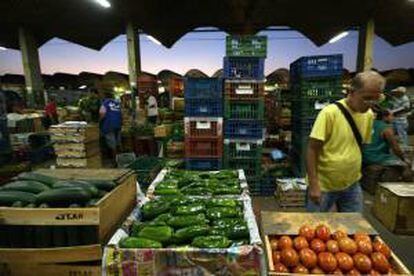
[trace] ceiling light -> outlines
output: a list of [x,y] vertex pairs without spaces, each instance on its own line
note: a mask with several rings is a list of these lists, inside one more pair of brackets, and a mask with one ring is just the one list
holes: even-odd
[[83,89],[87,88],[87,85],[83,85],[79,86],[79,89]]
[[111,7],[111,3],[107,0],[95,0],[95,2],[96,2],[101,5],[101,6],[105,8],[109,8]]
[[148,39],[155,43],[155,44],[162,45],[162,43],[150,35],[146,35]]
[[0,51],[4,51],[8,49],[7,48],[0,46]]
[[330,43],[334,43],[345,37],[349,34],[349,32],[345,32],[347,31],[343,32],[332,38],[329,42]]

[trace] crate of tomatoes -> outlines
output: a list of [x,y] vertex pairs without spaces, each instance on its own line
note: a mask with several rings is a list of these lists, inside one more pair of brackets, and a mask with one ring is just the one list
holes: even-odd
[[269,275],[312,274],[365,275],[382,275],[386,274],[397,275],[402,274],[407,275],[411,273],[370,225],[364,220],[360,214],[349,213],[345,214],[335,213],[288,213],[262,212],[262,226],[268,261]]

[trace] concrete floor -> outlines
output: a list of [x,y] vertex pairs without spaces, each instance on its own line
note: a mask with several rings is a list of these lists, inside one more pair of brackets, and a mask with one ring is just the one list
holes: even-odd
[[[398,235],[394,234],[386,229],[372,214],[371,209],[373,202],[373,198],[370,194],[365,194],[364,203],[364,208],[363,215],[367,220],[378,232],[384,241],[392,248],[394,252],[401,260],[407,267],[410,271],[414,273],[414,236],[410,236]],[[258,221],[259,228],[260,226],[259,219],[260,221],[260,211],[304,212],[306,211],[300,208],[292,209],[283,209],[279,208],[274,197],[253,197],[253,206],[256,217]]]

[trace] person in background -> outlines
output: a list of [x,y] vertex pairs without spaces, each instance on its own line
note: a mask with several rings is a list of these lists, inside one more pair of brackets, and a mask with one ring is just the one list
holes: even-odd
[[151,94],[150,94],[147,100],[147,114],[148,122],[152,124],[156,124],[157,123],[158,115],[158,105],[156,97]]
[[405,156],[399,145],[392,126],[393,115],[390,111],[381,109],[375,109],[376,117],[373,127],[372,139],[371,143],[365,146],[363,151],[364,181],[372,180],[376,183],[386,181],[386,182],[411,181],[410,162]]
[[44,110],[46,123],[46,128],[48,128],[52,125],[58,124],[58,120],[57,107],[55,99],[55,97],[51,96],[49,99],[48,103],[46,105]]
[[408,146],[408,139],[407,135],[408,123],[407,117],[410,111],[410,101],[406,93],[406,88],[401,86],[391,91],[392,98],[390,104],[391,111],[394,115],[393,127],[401,141],[404,146]]
[[[328,212],[334,205],[339,212],[361,212],[363,207],[363,196],[359,181],[361,177],[362,155],[362,144],[370,143],[374,114],[370,109],[379,99],[385,85],[385,79],[375,71],[368,71],[357,74],[354,78],[346,98],[327,106],[320,111],[314,124],[309,138],[306,167],[307,171],[306,180],[308,184],[307,195],[307,211]],[[356,128],[351,127],[352,123]]]
[[121,147],[121,137],[122,119],[122,115],[121,111],[120,102],[114,99],[111,92],[106,92],[105,97],[99,110],[99,114],[101,123],[101,130],[105,138],[106,143],[111,152],[112,157],[114,162],[116,161],[116,157]]

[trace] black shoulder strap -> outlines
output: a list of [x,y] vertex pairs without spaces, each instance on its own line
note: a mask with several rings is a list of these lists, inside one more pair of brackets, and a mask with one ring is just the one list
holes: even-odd
[[362,141],[362,137],[358,129],[352,116],[346,108],[339,102],[335,102],[335,104],[340,110],[348,122],[351,128],[357,143],[362,153],[362,146],[363,142]]

